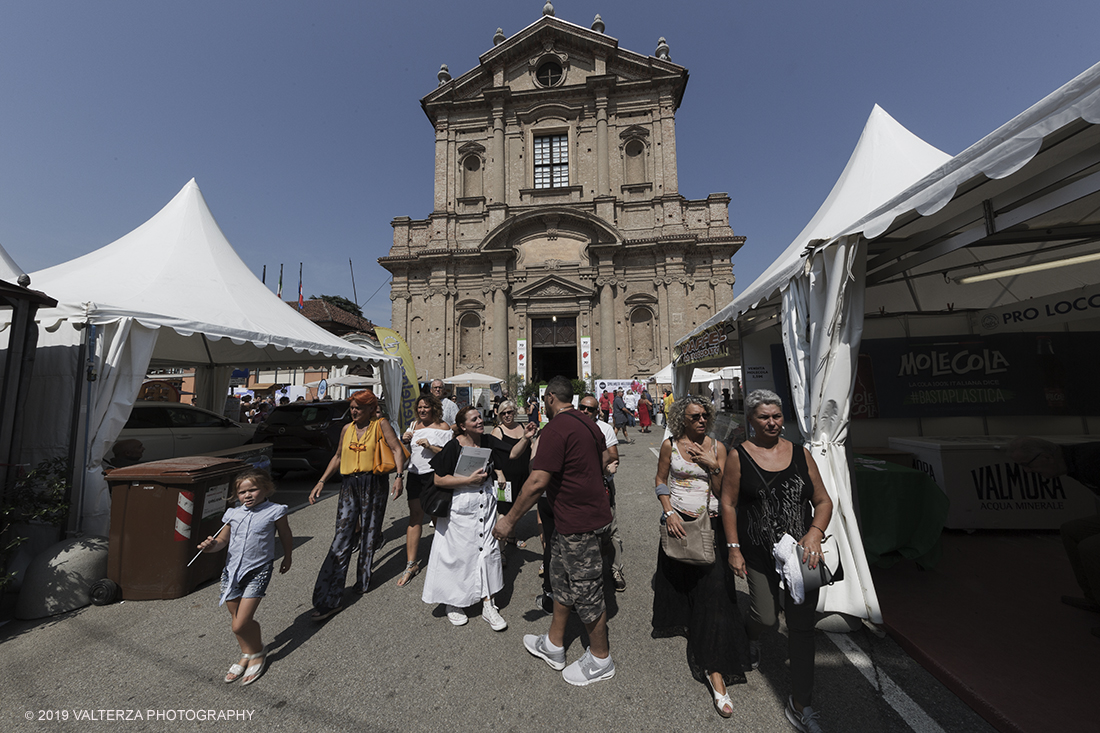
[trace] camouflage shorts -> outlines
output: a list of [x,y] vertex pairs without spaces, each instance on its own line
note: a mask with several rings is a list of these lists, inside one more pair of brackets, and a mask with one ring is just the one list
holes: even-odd
[[600,547],[606,542],[610,524],[592,532],[565,534],[555,532],[551,546],[550,581],[554,599],[566,606],[574,607],[582,623],[589,624],[598,620],[605,610],[603,586],[603,559]]

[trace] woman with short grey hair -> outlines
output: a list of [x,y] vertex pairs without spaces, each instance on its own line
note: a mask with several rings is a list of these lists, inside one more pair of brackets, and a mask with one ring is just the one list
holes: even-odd
[[788,654],[792,689],[785,708],[786,717],[798,730],[807,733],[822,733],[817,711],[811,706],[814,677],[814,626],[819,590],[807,591],[795,598],[789,583],[781,588],[776,561],[785,555],[815,569],[820,561],[833,506],[809,450],[781,437],[784,421],[781,398],[772,391],[754,390],[745,400],[746,418],[752,434],[725,463],[721,493],[721,513],[727,539],[727,565],[736,576],[748,579],[751,600],[747,628],[753,669],[760,664],[760,640],[764,633],[778,629],[778,607],[781,598],[788,632]]

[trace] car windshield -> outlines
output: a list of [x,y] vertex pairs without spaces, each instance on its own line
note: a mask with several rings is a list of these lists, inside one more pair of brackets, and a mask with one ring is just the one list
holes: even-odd
[[334,418],[331,406],[312,406],[290,409],[283,408],[274,410],[268,417],[266,421],[268,425],[280,425],[289,426],[310,424],[329,421]]

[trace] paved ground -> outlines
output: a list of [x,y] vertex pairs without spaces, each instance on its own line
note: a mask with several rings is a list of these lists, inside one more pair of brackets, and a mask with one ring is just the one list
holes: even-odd
[[[791,731],[782,714],[789,686],[784,637],[766,638],[761,669],[731,691],[737,711],[729,721],[715,715],[707,690],[688,673],[683,639],[650,639],[651,576],[655,565],[658,510],[652,489],[659,436],[653,433],[621,447],[623,462],[619,480],[619,518],[625,536],[628,590],[612,598],[610,632],[617,677],[587,688],[574,688],[522,647],[522,634],[544,632],[550,619],[532,606],[540,587],[536,562],[540,549],[533,512],[519,527],[520,538],[531,538],[527,549],[514,553],[498,603],[510,629],[496,634],[472,611],[468,626],[452,628],[440,608],[421,603],[422,575],[404,589],[393,585],[404,565],[405,500],[389,503],[383,549],[378,553],[373,590],[360,598],[349,593],[345,610],[323,625],[309,621],[311,587],[331,539],[335,506],[330,499],[299,509],[289,519],[296,537],[293,570],[274,579],[257,615],[272,653],[269,670],[254,686],[226,685],[220,680],[237,655],[225,609],[217,607],[218,587],[209,583],[183,599],[121,603],[84,609],[41,621],[13,621],[0,628],[0,730],[95,730],[160,731],[229,729],[308,731],[608,730],[617,731],[684,729],[758,731]],[[889,640],[863,629],[841,636],[818,633],[816,701],[825,729],[833,732],[934,731],[992,731],[990,727]],[[282,482],[281,502],[299,504],[311,477],[293,473]],[[582,628],[574,619],[567,634],[569,662],[583,653]],[[249,722],[198,721],[207,711],[243,711]],[[113,722],[110,711],[143,719]],[[421,556],[430,548],[431,529],[426,527]],[[739,588],[742,608],[747,608],[746,587]]]

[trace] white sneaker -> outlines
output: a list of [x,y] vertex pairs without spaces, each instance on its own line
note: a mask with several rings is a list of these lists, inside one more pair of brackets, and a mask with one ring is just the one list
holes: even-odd
[[448,605],[447,608],[447,617],[454,626],[462,626],[468,624],[468,618],[463,610],[459,607]]
[[487,622],[494,631],[502,631],[509,627],[507,623],[499,613],[493,602],[490,600],[483,602],[482,618]]

